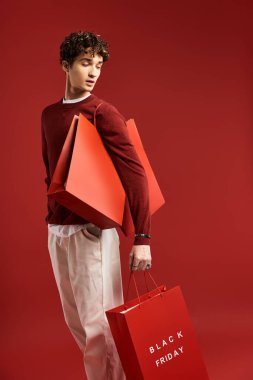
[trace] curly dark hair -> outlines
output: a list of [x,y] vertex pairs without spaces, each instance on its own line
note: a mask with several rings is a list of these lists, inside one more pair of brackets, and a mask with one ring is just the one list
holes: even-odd
[[71,67],[77,56],[83,52],[90,47],[93,58],[96,53],[102,56],[104,62],[109,59],[109,55],[108,48],[109,44],[98,35],[92,32],[86,31],[81,31],[81,30],[77,32],[73,32],[66,36],[64,40],[60,46],[60,63],[61,65],[63,60],[67,61]]

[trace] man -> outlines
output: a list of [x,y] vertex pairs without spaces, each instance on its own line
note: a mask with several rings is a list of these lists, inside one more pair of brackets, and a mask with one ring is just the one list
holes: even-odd
[[[83,354],[84,366],[89,380],[123,380],[125,377],[114,341],[111,334],[105,311],[124,303],[122,284],[119,246],[120,242],[116,228],[102,230],[52,199],[48,199],[48,213],[45,220],[48,225],[48,248],[66,322],[72,334]],[[60,45],[60,63],[66,75],[65,97],[43,109],[41,119],[42,153],[47,175],[45,181],[48,190],[53,174],[73,117],[81,112],[93,123],[96,112],[96,127],[120,177],[127,195],[135,228],[135,236],[129,259],[130,270],[145,270],[151,268],[149,195],[147,179],[144,170],[128,134],[126,120],[113,105],[91,93],[101,73],[103,65],[109,58],[107,42],[94,33],[81,31],[69,34]]]

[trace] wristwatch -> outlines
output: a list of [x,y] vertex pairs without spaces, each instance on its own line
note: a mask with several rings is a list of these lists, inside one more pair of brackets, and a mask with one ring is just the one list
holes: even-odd
[[142,237],[151,238],[151,235],[142,233],[138,233],[134,235],[136,236],[134,237]]

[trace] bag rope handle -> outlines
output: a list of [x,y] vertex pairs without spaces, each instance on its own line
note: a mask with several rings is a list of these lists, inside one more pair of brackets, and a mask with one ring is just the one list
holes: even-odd
[[[139,308],[141,303],[139,294],[136,282],[133,271],[131,271],[129,278],[127,290],[127,292],[124,304],[124,309],[127,309],[128,307],[126,305],[128,295],[130,286],[130,281],[132,277],[133,276],[135,287],[138,296],[139,302]],[[159,287],[152,276],[151,275],[149,271],[148,272],[148,273],[150,277],[153,281],[156,286],[155,290],[156,289],[160,288]],[[147,271],[144,271],[144,275],[146,286],[149,294],[149,292],[147,283],[146,272]],[[162,298],[162,294],[160,291],[160,295]]]

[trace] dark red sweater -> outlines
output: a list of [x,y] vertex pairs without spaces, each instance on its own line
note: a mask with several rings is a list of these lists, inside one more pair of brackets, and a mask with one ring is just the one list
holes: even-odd
[[[151,234],[151,218],[149,210],[149,201],[148,184],[145,172],[129,136],[124,116],[116,109],[116,107],[93,94],[77,103],[62,103],[62,98],[57,102],[48,106],[43,109],[41,117],[42,155],[46,170],[46,175],[45,182],[48,190],[56,165],[74,115],[78,115],[80,111],[90,122],[94,123],[93,117],[96,106],[102,101],[103,103],[98,109],[96,115],[96,123],[97,129],[118,173],[127,196],[135,228],[135,233],[140,233]],[[45,220],[48,223],[65,225],[70,224],[84,224],[89,222],[70,210],[64,207],[54,200],[48,198],[48,213]],[[150,244],[150,238],[136,237],[133,244]]]

